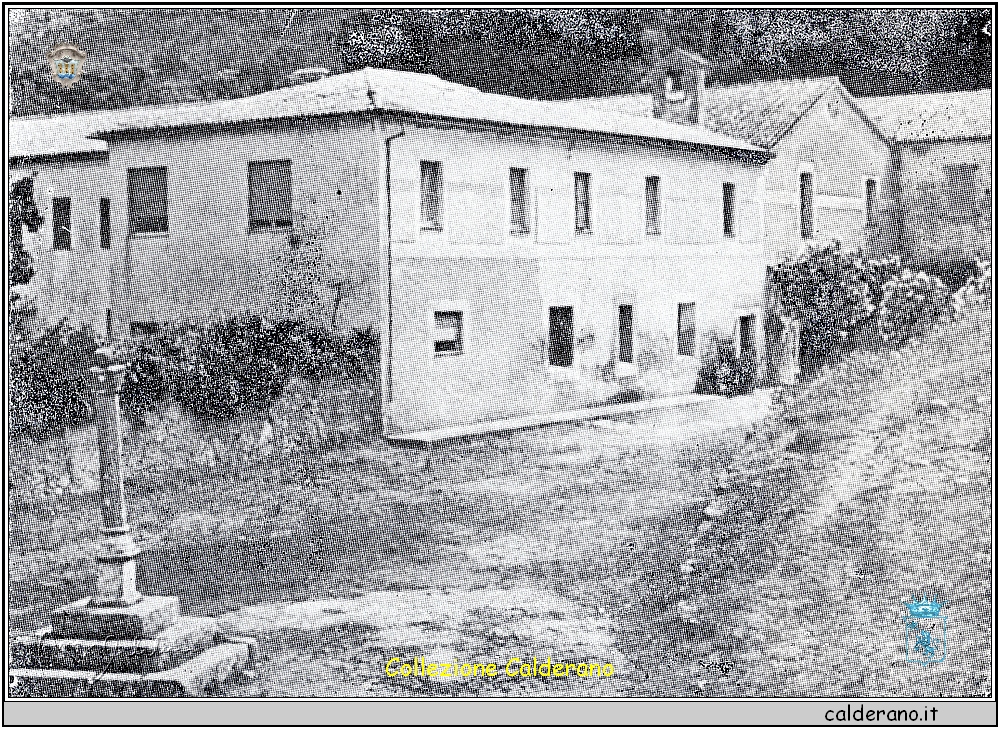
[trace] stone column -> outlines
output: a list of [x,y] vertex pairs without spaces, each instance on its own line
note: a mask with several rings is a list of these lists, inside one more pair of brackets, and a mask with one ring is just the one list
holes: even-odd
[[91,367],[90,376],[99,446],[101,498],[103,525],[101,532],[104,538],[96,558],[99,572],[97,590],[92,602],[94,606],[119,607],[133,605],[142,599],[136,584],[136,558],[140,551],[134,540],[128,523],[124,489],[124,466],[120,395],[126,368],[124,364],[114,364],[110,349],[101,349],[96,353],[105,366]]

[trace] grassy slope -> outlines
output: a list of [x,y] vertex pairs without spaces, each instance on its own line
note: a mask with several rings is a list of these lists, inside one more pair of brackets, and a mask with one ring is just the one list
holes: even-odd
[[[729,510],[691,552],[700,561],[689,587],[689,599],[700,606],[700,624],[689,625],[683,640],[668,624],[650,657],[650,664],[671,662],[692,649],[709,657],[705,664],[732,662],[732,667],[706,667],[684,660],[660,679],[684,693],[742,696],[986,696],[989,692],[991,585],[990,411],[991,335],[988,312],[977,311],[962,321],[944,326],[897,352],[859,352],[794,393],[757,435],[735,451],[689,454],[688,468],[708,467],[719,472]],[[901,600],[926,589],[948,600],[948,656],[943,664],[925,668],[904,662]]]

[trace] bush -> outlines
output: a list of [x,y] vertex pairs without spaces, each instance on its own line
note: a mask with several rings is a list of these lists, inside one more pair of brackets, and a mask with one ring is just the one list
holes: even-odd
[[213,324],[198,333],[193,347],[185,347],[183,338],[178,342],[176,366],[172,374],[175,398],[188,410],[198,415],[212,417],[228,417],[245,412],[265,411],[283,391],[291,375],[289,360],[282,345],[282,336],[258,316],[235,318]]
[[13,435],[27,434],[40,438],[67,427],[87,422],[92,415],[88,373],[90,367],[96,364],[94,353],[97,347],[92,331],[88,328],[75,328],[62,322],[43,330],[40,335],[21,344],[12,355],[10,363],[10,428]]
[[922,272],[915,274],[907,269],[899,276],[888,281],[883,288],[883,295],[878,315],[878,326],[880,335],[885,342],[893,346],[899,346],[912,337],[927,332],[934,322],[953,310],[952,296],[948,287],[938,278]]
[[737,355],[734,342],[730,339],[721,339],[713,335],[710,340],[708,346],[710,353],[700,368],[696,382],[695,393],[702,394],[722,395],[728,397],[733,397],[750,393],[755,389],[758,383],[758,362],[755,353],[744,352],[741,356]]
[[956,292],[955,299],[956,306],[959,311],[963,310],[968,306],[988,304],[992,301],[992,269],[990,260],[977,262],[977,273],[969,278],[966,283]]
[[775,268],[773,279],[784,311],[801,323],[801,357],[805,367],[815,367],[838,351],[858,324],[870,318],[875,310],[872,302],[869,280],[882,274],[882,268],[870,269],[860,253],[845,253],[837,240],[830,243],[810,245],[806,251],[793,261],[781,264]]

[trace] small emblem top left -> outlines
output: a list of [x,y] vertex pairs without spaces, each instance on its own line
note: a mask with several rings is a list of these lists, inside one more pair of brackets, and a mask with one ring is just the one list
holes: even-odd
[[65,87],[69,87],[79,80],[83,71],[83,65],[86,58],[86,53],[74,45],[70,44],[62,44],[53,48],[47,55],[54,80]]

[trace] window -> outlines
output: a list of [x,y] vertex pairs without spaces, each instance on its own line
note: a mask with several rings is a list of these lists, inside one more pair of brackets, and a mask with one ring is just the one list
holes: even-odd
[[752,314],[739,317],[739,344],[740,348],[739,352],[740,356],[747,356],[755,359],[757,350],[756,341],[756,316]]
[[658,176],[650,176],[646,178],[645,192],[646,214],[646,231],[647,235],[659,235],[661,232],[661,212],[660,179]]
[[129,226],[130,234],[143,233],[167,233],[168,226],[167,167],[162,167],[128,169],[128,196]]
[[727,182],[723,184],[723,228],[724,236],[732,238],[735,234],[735,184]]
[[463,315],[461,311],[446,311],[434,313],[434,350],[435,356],[463,354]]
[[577,233],[587,233],[591,232],[591,209],[590,186],[590,173],[578,173],[574,174],[575,182],[575,229]]
[[530,232],[528,200],[527,170],[522,168],[510,168],[510,197],[511,233],[518,235],[526,234]]
[[292,227],[291,160],[270,160],[268,161],[252,161],[248,163],[248,213],[249,227],[251,231],[266,228]]
[[695,303],[680,303],[678,306],[678,331],[677,346],[678,355],[695,357],[696,329]]
[[72,237],[71,228],[71,199],[68,197],[58,197],[53,199],[53,248],[56,250],[70,250]]
[[110,215],[110,200],[107,198],[100,198],[99,207],[99,220],[100,242],[100,247],[106,249],[110,248],[111,244]]
[[633,309],[632,305],[621,305],[618,307],[619,315],[619,362],[631,364],[633,361]]
[[549,307],[549,365],[557,367],[571,367],[573,363],[574,345],[573,316],[573,308],[568,306]]
[[870,178],[866,180],[865,191],[865,217],[866,225],[871,226],[875,225],[875,219],[877,203],[877,180]]
[[421,161],[421,228],[425,230],[442,230],[443,175],[441,162],[433,161]]
[[800,188],[800,232],[802,238],[810,239],[814,237],[814,182],[813,173],[809,172],[804,172],[800,174],[799,184]]
[[975,213],[977,205],[977,177],[978,165],[967,163],[949,164],[942,166],[947,177],[947,196],[950,215],[957,217],[965,217]]

